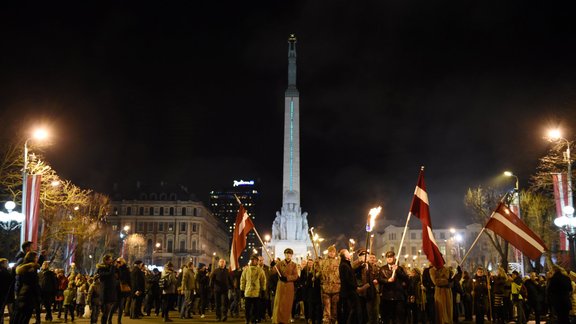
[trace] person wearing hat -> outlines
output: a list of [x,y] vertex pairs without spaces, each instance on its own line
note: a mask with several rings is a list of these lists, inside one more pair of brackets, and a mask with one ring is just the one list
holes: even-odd
[[285,259],[276,264],[274,271],[278,272],[279,281],[277,285],[274,303],[272,322],[273,324],[286,323],[290,323],[291,318],[291,314],[295,291],[294,287],[294,283],[299,277],[296,263],[292,261],[293,251],[291,248],[285,248],[284,253]]
[[337,320],[338,310],[337,305],[338,305],[340,289],[340,277],[338,269],[340,264],[340,258],[337,257],[336,252],[336,247],[332,245],[327,248],[328,252],[326,258],[321,260],[319,267],[321,290],[321,297],[323,305],[323,323],[335,324]]
[[36,252],[27,252],[20,265],[16,267],[16,299],[14,305],[13,319],[11,316],[11,323],[17,324],[29,322],[33,314],[33,310],[40,304],[40,289],[38,275],[37,273],[39,266],[37,262],[38,258]]
[[381,314],[384,323],[403,323],[405,319],[405,298],[406,292],[404,286],[405,283],[407,287],[409,279],[403,268],[398,266],[396,263],[395,254],[393,251],[388,251],[385,255],[386,264],[381,267],[378,281],[380,290],[381,306],[380,314]]

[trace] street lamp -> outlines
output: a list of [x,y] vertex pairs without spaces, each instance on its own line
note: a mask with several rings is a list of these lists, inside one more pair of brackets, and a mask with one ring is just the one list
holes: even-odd
[[564,158],[567,164],[567,188],[568,202],[568,206],[573,207],[572,186],[572,182],[571,177],[572,179],[571,162],[571,152],[570,150],[571,142],[564,138],[561,133],[559,129],[553,129],[548,132],[548,138],[552,141],[561,140],[565,141],[567,146],[566,150],[564,154]]
[[121,240],[122,240],[122,246],[121,255],[124,259],[125,251],[126,239],[128,235],[129,229],[130,231],[130,227],[129,225],[125,225],[122,230],[121,230],[119,235]]
[[43,140],[48,137],[48,133],[43,129],[38,129],[33,132],[33,136],[25,140],[24,145],[24,157],[22,173],[22,206],[21,210],[24,217],[22,221],[21,229],[20,244],[22,245],[26,239],[26,219],[27,209],[26,211],[27,199],[26,193],[27,187],[28,165],[28,141],[33,140]]
[[571,206],[565,206],[563,209],[563,215],[555,219],[554,223],[560,230],[566,234],[568,241],[569,246],[568,247],[570,259],[570,264],[571,270],[576,270],[576,255],[575,251],[576,245],[575,246],[576,232],[576,218],[573,217],[574,212],[574,208]]

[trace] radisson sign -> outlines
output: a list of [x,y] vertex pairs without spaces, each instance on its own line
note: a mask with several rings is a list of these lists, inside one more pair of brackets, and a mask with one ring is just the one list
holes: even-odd
[[254,180],[245,181],[243,180],[235,180],[233,181],[233,185],[234,187],[241,186],[253,186],[254,184]]

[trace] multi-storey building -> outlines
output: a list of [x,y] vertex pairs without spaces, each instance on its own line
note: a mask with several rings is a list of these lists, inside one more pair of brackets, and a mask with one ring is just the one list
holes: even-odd
[[[245,181],[243,180],[234,180],[231,187],[221,190],[215,190],[210,192],[210,207],[214,215],[225,225],[228,235],[229,244],[231,244],[232,236],[235,226],[235,222],[239,207],[238,200],[243,204],[254,223],[256,218],[259,193],[254,180]],[[260,244],[254,232],[252,231],[248,234],[247,241],[247,245],[241,256],[240,263],[247,263],[249,260],[248,256],[253,253],[254,250],[259,251]]]
[[[389,251],[395,252],[401,264],[418,267],[425,267],[430,264],[422,250],[422,230],[421,226],[417,226],[407,229],[401,251],[398,251],[402,237],[404,227],[390,225],[385,228],[383,232],[377,233],[375,237],[374,250],[378,257]],[[463,228],[434,229],[433,232],[435,240],[447,264],[452,265],[460,262],[482,229],[482,225],[478,224],[471,224]],[[482,236],[465,260],[464,265],[465,269],[472,269],[477,266],[481,265],[489,268],[496,269],[499,261],[499,255],[492,246],[487,237]]]
[[222,224],[203,203],[195,199],[194,195],[188,192],[187,187],[170,185],[162,181],[158,186],[143,185],[138,182],[135,187],[125,191],[115,190],[112,203],[112,214],[108,219],[114,232],[118,234],[120,252],[127,260],[140,259],[147,263],[161,266],[171,260],[177,267],[191,260],[196,264],[202,263],[207,264],[213,263],[215,259],[222,258],[229,259],[229,248],[227,234]]

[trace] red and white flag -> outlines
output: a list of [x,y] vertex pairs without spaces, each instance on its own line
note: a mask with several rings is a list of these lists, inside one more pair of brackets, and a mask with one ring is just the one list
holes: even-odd
[[[552,178],[553,182],[553,189],[555,202],[556,212],[556,218],[562,217],[564,215],[563,211],[565,207],[569,205],[568,194],[568,183],[566,174],[562,173],[551,173]],[[560,239],[560,250],[568,250],[568,241],[565,233],[561,231],[559,232]]]
[[423,229],[422,237],[423,241],[422,246],[423,250],[431,264],[438,269],[443,266],[445,262],[439,250],[437,243],[436,243],[433,235],[429,209],[429,203],[424,180],[424,169],[422,166],[419,176],[410,210],[411,214],[420,219]]
[[528,257],[533,260],[539,259],[543,252],[547,250],[545,244],[540,237],[533,232],[524,222],[507,207],[501,202],[491,216],[485,227],[493,231],[515,247]]
[[236,269],[240,268],[238,260],[240,256],[246,247],[246,241],[248,233],[255,227],[251,219],[243,205],[241,205],[237,215],[233,234],[231,250],[230,255],[230,270],[233,271]]
[[24,241],[29,241],[33,242],[33,249],[37,248],[36,247],[38,236],[39,212],[39,205],[40,201],[39,199],[41,183],[41,175],[27,175],[26,180],[26,186],[25,215]]

